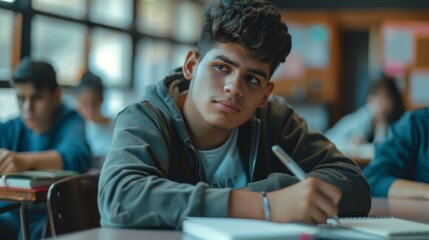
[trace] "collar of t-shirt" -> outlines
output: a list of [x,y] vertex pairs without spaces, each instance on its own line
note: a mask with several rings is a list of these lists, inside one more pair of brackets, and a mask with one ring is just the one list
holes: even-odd
[[247,185],[247,179],[241,162],[237,145],[238,133],[238,129],[234,129],[226,142],[217,148],[209,150],[198,150],[206,176],[207,182],[211,187],[218,188],[231,188],[236,189],[244,187]]

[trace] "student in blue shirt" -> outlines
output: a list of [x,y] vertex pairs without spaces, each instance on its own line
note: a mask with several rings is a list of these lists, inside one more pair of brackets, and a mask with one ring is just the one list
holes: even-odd
[[[91,159],[90,149],[85,139],[85,130],[84,121],[77,112],[64,105],[61,101],[61,90],[56,80],[56,74],[52,66],[48,63],[25,58],[18,66],[13,76],[12,84],[16,90],[21,116],[0,124],[0,174],[36,169],[62,169],[83,172],[87,170]],[[18,211],[13,211],[0,214],[0,231],[2,239],[16,239],[20,228]],[[41,237],[42,230],[46,222],[46,208],[37,205],[29,209],[30,230],[32,239],[37,239]],[[0,202],[0,207],[5,206],[10,203]]]
[[378,197],[400,197],[429,199],[429,108],[423,108],[405,113],[389,130],[388,135],[385,141],[376,146],[375,158],[371,162],[364,170],[364,174],[367,179],[372,191],[372,195]]

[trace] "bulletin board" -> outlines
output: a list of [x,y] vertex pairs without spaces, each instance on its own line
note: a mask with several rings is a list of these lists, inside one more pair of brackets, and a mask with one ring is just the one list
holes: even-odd
[[411,109],[429,106],[429,96],[427,92],[429,88],[429,22],[412,21],[406,21],[400,22],[388,22],[384,23],[382,28],[383,62],[383,67],[385,72],[403,81],[405,86],[403,90],[405,101],[407,108]]

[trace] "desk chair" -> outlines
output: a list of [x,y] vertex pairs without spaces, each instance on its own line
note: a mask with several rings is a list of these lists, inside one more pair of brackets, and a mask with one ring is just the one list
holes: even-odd
[[98,211],[97,196],[99,172],[89,172],[81,175],[68,177],[55,182],[49,187],[47,198],[47,204],[49,221],[52,237],[54,238],[58,235],[86,229],[95,228],[100,226],[100,216]]

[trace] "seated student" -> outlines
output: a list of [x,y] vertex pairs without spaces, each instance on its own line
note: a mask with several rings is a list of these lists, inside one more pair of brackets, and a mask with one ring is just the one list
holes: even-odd
[[113,135],[113,126],[114,120],[106,117],[101,112],[101,107],[103,103],[103,93],[104,87],[101,79],[90,72],[86,72],[83,76],[76,90],[77,90],[78,110],[86,121],[86,136],[93,155],[94,156],[93,167],[97,168],[101,168],[103,162],[106,154],[110,147]]
[[[16,90],[21,116],[0,124],[0,175],[8,173],[34,169],[63,169],[83,172],[87,170],[90,162],[91,156],[90,150],[85,138],[84,122],[77,112],[72,110],[61,102],[61,90],[57,83],[55,71],[51,65],[42,61],[35,61],[26,57],[17,67],[14,73],[12,81],[13,86]],[[19,214],[18,210],[0,214],[0,239],[17,239],[20,227]],[[32,239],[40,239],[43,228],[47,220],[45,206],[36,205],[29,208],[29,217]],[[0,206],[6,206],[7,202],[0,202]]]
[[364,173],[371,187],[373,196],[380,197],[397,197],[420,198],[429,199],[429,116],[429,108],[424,108],[405,113],[399,120],[392,125],[385,141],[376,146],[375,158],[371,162],[366,168]]
[[372,159],[373,157],[373,144],[384,140],[386,136],[388,127],[401,116],[405,109],[401,95],[392,77],[384,76],[374,81],[371,86],[367,98],[367,103],[356,111],[347,115],[338,121],[333,127],[326,131],[325,135],[346,155],[355,156],[362,154]]
[[[328,217],[338,213],[342,215],[366,215],[369,211],[371,202],[369,188],[359,168],[352,160],[345,157],[322,134],[309,132],[304,120],[296,114],[283,98],[270,95],[275,84],[269,81],[279,63],[284,62],[291,49],[291,38],[278,10],[268,2],[259,0],[231,1],[213,1],[205,13],[205,22],[197,50],[189,51],[182,68],[162,81],[148,87],[141,102],[130,105],[118,115],[115,125],[113,142],[100,175],[98,200],[102,226],[137,228],[181,228],[182,222],[187,216],[223,217],[265,219],[276,222],[292,222],[325,223]],[[276,144],[282,146],[299,164],[307,174],[308,178],[300,183],[273,154],[270,148]],[[264,214],[263,191],[267,192],[266,196],[269,206]]]

